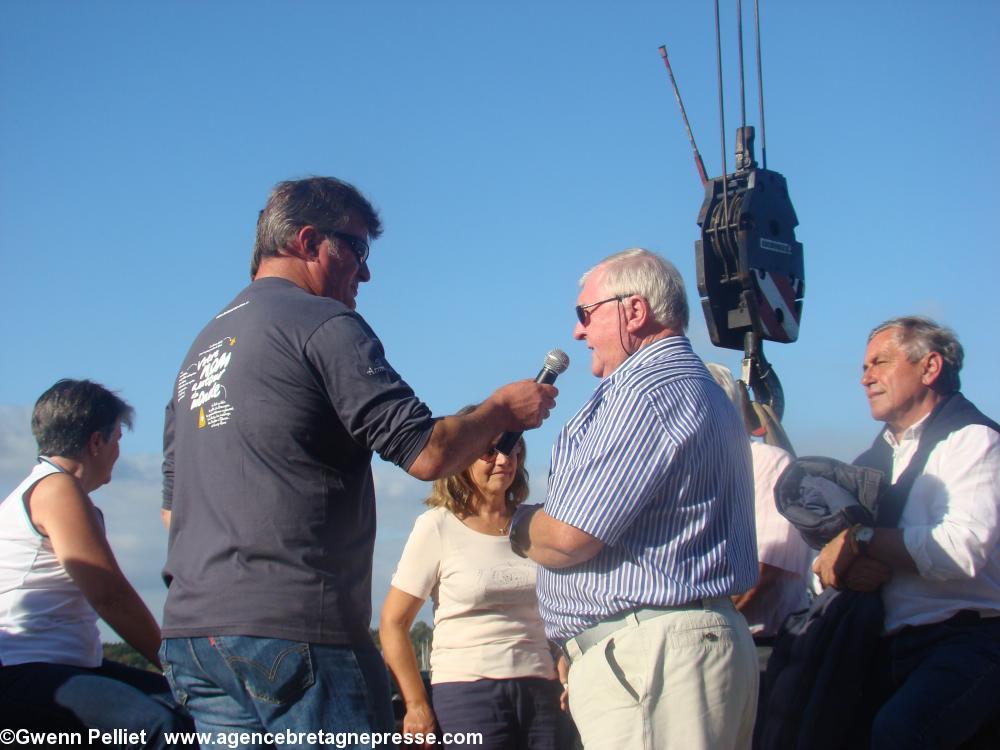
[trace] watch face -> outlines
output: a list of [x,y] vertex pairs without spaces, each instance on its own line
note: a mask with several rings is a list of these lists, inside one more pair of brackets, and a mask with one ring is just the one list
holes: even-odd
[[857,532],[855,537],[857,541],[861,542],[866,543],[870,542],[872,538],[874,533],[874,529],[870,527],[861,527]]

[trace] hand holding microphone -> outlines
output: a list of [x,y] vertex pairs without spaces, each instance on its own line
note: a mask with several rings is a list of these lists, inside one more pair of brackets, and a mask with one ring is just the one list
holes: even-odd
[[[546,356],[541,370],[535,378],[535,383],[552,385],[559,374],[563,373],[569,367],[569,358],[561,349],[552,349]],[[516,445],[522,434],[521,430],[516,432],[504,432],[496,446],[497,451],[505,455],[509,455]]]

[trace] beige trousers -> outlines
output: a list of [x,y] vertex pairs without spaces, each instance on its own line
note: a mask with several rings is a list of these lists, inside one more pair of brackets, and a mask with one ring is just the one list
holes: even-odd
[[569,677],[569,706],[586,750],[722,750],[750,748],[755,717],[758,686],[758,659],[746,621],[727,598],[707,600],[705,609],[668,612],[640,623],[632,615],[628,624],[582,654],[572,639],[566,646],[571,662]]

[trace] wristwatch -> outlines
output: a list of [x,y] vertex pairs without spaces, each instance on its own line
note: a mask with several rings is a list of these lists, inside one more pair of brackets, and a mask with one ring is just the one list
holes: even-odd
[[874,531],[874,527],[862,526],[854,526],[851,533],[856,546],[859,552],[864,555],[867,555],[868,549],[868,545],[873,537]]

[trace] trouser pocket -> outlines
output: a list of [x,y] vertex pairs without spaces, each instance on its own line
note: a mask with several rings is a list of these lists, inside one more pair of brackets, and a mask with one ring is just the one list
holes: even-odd
[[212,639],[214,646],[229,668],[251,696],[256,700],[272,704],[286,704],[298,700],[306,690],[314,684],[315,678],[309,644],[279,639],[257,638],[242,636],[218,636]]

